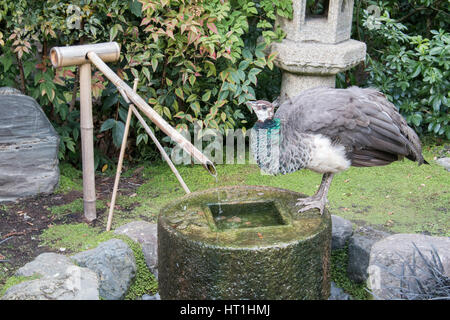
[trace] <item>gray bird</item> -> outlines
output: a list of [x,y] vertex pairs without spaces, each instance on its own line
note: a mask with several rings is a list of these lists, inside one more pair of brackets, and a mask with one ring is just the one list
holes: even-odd
[[427,163],[423,158],[420,141],[417,135],[407,124],[394,105],[388,101],[384,95],[375,89],[354,87],[339,89],[319,87],[306,90],[299,95],[282,103],[275,114],[275,105],[264,100],[252,101],[247,103],[256,113],[258,120],[252,129],[251,150],[258,165],[262,170],[270,174],[288,174],[304,168],[323,174],[321,185],[313,196],[298,199],[299,213],[316,208],[322,213],[327,202],[327,196],[334,174],[347,169],[351,166],[360,167],[370,167],[387,165],[405,157],[420,164]]

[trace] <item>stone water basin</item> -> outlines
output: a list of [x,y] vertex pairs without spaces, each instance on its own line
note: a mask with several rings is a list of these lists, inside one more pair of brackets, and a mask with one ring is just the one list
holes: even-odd
[[195,192],[178,199],[162,209],[158,221],[158,253],[159,291],[162,299],[328,299],[330,289],[331,219],[329,212],[325,210],[322,216],[316,210],[298,214],[295,205],[298,198],[306,196],[295,192],[278,188],[259,186],[231,186]]

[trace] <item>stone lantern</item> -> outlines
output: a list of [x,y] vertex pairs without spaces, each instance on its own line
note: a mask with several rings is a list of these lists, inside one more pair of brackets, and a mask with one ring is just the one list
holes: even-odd
[[336,74],[347,70],[365,60],[366,48],[365,43],[350,39],[351,31],[354,0],[316,0],[322,4],[322,12],[311,13],[311,9],[307,0],[293,0],[293,19],[289,20],[278,16],[277,22],[287,34],[286,38],[280,43],[274,43],[270,51],[278,53],[275,63],[283,72],[281,94],[281,102],[288,97],[293,97],[306,89],[319,86],[335,87]]

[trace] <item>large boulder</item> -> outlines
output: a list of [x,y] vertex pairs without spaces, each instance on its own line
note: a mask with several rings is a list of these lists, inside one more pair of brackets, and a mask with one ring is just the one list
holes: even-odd
[[158,248],[157,225],[153,223],[151,223],[144,221],[134,221],[127,224],[121,226],[114,231],[117,234],[125,235],[132,239],[132,240],[141,244],[143,253],[147,266],[152,273],[158,278],[158,272],[157,265],[158,261],[157,248]]
[[57,186],[59,179],[58,154],[59,137],[36,100],[28,96],[20,94],[17,90],[10,88],[0,88],[0,201],[10,201],[18,198],[35,195],[41,193],[52,193]]
[[[450,237],[435,237],[418,234],[395,234],[375,243],[372,248],[370,255],[369,274],[368,284],[372,291],[375,298],[382,299],[423,299],[438,298],[432,294],[439,292],[445,296],[450,296],[450,289],[448,289],[450,278]],[[437,280],[448,282],[438,285]],[[421,286],[417,285],[421,282]],[[443,288],[447,285],[447,289]]]
[[378,241],[390,235],[390,233],[368,227],[361,227],[356,229],[353,235],[349,240],[347,273],[349,278],[353,281],[358,282],[365,282],[368,276],[367,269],[369,265],[370,254],[372,246]]
[[126,243],[118,239],[112,239],[100,244],[97,248],[79,253],[71,257],[76,264],[82,267],[86,267],[97,273],[99,280],[99,290],[101,298],[108,300],[118,300],[124,297],[136,273],[136,262],[133,252]]
[[38,279],[25,281],[11,287],[7,290],[1,300],[98,300],[99,296],[97,275],[92,271],[86,268],[81,268],[73,264],[70,259],[62,255],[51,253],[43,253],[34,260],[21,268],[15,273],[16,276],[33,277]]
[[332,215],[332,250],[344,248],[347,242],[351,236],[353,232],[352,224],[350,221],[336,215]]

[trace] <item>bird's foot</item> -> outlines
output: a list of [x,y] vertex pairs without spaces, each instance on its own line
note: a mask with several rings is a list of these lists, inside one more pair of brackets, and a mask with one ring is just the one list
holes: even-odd
[[324,210],[325,207],[328,201],[326,197],[311,196],[311,197],[297,199],[298,201],[295,205],[301,207],[298,211],[298,213],[302,213],[312,209],[319,209],[321,215],[323,214]]

